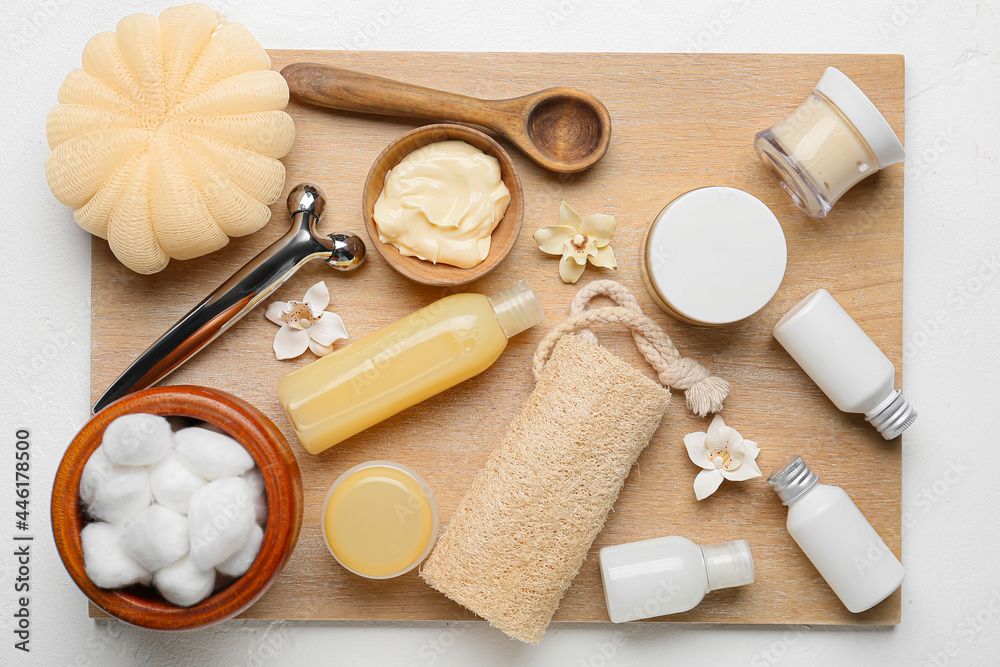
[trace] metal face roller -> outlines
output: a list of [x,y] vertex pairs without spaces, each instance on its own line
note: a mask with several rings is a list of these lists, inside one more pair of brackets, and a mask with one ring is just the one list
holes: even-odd
[[144,352],[117,378],[92,408],[95,414],[124,395],[149,387],[165,377],[197,353],[269,296],[309,260],[322,259],[337,271],[352,271],[364,262],[366,251],[365,243],[357,235],[339,234],[321,235],[317,228],[324,211],[325,197],[317,186],[305,183],[297,186],[290,192],[287,202],[292,226],[284,236],[256,256],[183,317]]

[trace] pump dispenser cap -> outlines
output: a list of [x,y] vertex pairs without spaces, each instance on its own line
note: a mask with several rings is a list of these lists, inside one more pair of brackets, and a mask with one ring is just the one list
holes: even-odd
[[808,468],[801,456],[797,456],[769,477],[768,482],[783,502],[783,505],[788,505],[812,488],[818,481],[818,476]]
[[754,582],[754,565],[748,542],[744,539],[701,546],[708,577],[709,591],[746,585]]
[[531,286],[527,280],[518,280],[510,287],[498,293],[488,297],[497,319],[504,331],[508,339],[545,320],[545,315],[540,303]]

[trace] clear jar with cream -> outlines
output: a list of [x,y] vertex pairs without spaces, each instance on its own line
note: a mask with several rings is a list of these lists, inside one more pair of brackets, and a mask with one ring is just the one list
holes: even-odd
[[829,67],[814,90],[794,112],[782,121],[756,135],[754,147],[758,155],[771,169],[782,187],[802,210],[811,217],[825,217],[843,194],[864,178],[904,159],[903,146],[883,115],[853,81],[837,69]]

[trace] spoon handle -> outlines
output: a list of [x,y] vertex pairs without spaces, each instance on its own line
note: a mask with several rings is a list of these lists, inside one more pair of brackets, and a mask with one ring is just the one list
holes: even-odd
[[401,82],[386,78],[332,66],[310,63],[293,63],[282,69],[281,73],[287,81],[291,95],[300,100],[311,104],[349,111],[471,123],[502,132],[509,121],[509,116],[494,102]]

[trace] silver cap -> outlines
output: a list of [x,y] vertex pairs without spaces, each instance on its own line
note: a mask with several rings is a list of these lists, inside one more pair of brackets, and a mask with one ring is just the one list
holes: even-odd
[[917,418],[917,412],[906,400],[897,389],[890,402],[884,407],[866,417],[867,421],[877,428],[885,440],[892,440],[902,434]]
[[768,482],[786,506],[801,496],[815,485],[818,481],[818,476],[808,468],[801,456],[798,456],[769,476]]

